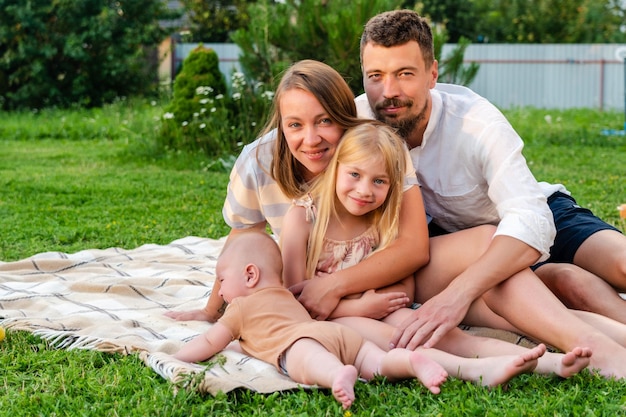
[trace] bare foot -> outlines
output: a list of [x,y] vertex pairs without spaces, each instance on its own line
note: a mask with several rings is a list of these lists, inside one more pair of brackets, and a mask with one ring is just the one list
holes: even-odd
[[572,376],[588,366],[591,360],[592,352],[590,348],[576,347],[572,351],[565,354],[562,359],[560,369],[555,372],[560,376],[566,378]]
[[485,358],[487,360],[493,361],[493,365],[485,367],[483,372],[481,381],[483,386],[498,386],[508,381],[515,376],[533,371],[537,365],[539,358],[545,354],[547,348],[543,343],[517,356],[510,355]]
[[337,374],[334,379],[332,385],[332,393],[336,400],[341,403],[344,410],[349,408],[354,401],[355,397],[354,390],[354,386],[358,377],[358,372],[355,366],[349,365],[345,365]]
[[439,363],[417,351],[412,351],[410,357],[410,361],[416,377],[420,382],[434,394],[440,394],[440,385],[447,380],[448,374],[445,370]]
[[[591,360],[592,352],[590,348],[576,347],[573,350],[564,354],[555,353],[550,355],[557,355],[557,357],[554,361],[552,372],[561,377],[566,378],[570,377],[588,366]],[[553,359],[551,358],[547,360]]]

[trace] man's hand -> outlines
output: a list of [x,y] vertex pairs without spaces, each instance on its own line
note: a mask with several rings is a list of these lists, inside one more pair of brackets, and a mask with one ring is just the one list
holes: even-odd
[[391,347],[395,347],[406,348],[410,350],[415,350],[418,346],[422,346],[426,348],[434,347],[448,331],[459,325],[466,315],[469,308],[469,303],[459,300],[455,297],[448,299],[445,291],[432,298],[425,303],[412,313],[398,328],[394,333],[391,340]]
[[289,288],[291,292],[295,295],[298,300],[309,312],[312,318],[322,321],[327,319],[332,312],[337,306],[341,298],[340,296],[336,296],[332,291],[334,287],[330,285],[334,279],[328,274],[319,275],[312,279],[306,280]]

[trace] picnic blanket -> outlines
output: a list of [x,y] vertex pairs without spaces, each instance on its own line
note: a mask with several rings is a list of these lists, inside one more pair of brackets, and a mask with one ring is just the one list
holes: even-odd
[[[301,386],[279,372],[271,365],[243,354],[234,349],[227,349],[217,358],[204,365],[189,364],[175,360],[170,356],[186,342],[209,328],[211,323],[197,321],[179,322],[164,316],[165,311],[202,308],[208,299],[215,277],[214,273],[217,258],[226,239],[211,239],[189,236],[164,245],[148,244],[130,250],[118,248],[86,250],[71,254],[56,252],[41,253],[16,262],[0,262],[0,324],[8,329],[29,331],[47,340],[52,347],[68,349],[88,349],[126,354],[138,354],[144,363],[164,378],[175,383],[193,383],[193,389],[214,394],[243,388],[263,393],[293,389]],[[504,339],[514,343],[531,346],[533,342],[512,333],[479,328],[467,329],[472,333]]]

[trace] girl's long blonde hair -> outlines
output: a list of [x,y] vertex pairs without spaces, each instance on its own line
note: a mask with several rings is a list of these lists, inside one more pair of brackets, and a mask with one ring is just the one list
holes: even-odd
[[309,191],[316,205],[317,215],[309,238],[306,271],[306,278],[314,278],[317,265],[323,249],[323,244],[330,218],[337,215],[337,203],[336,188],[338,165],[343,164],[353,165],[366,164],[374,158],[381,158],[384,163],[386,172],[390,180],[390,187],[384,203],[370,214],[379,236],[379,246],[375,249],[379,250],[385,247],[398,236],[399,216],[406,170],[406,155],[407,149],[403,140],[388,125],[375,121],[367,121],[346,131],[326,171],[315,180]]

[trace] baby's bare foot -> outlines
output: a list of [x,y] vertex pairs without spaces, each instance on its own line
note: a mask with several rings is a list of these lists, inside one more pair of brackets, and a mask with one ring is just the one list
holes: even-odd
[[448,375],[444,368],[438,363],[422,354],[418,351],[413,351],[410,356],[411,365],[415,373],[416,378],[427,388],[434,394],[440,394],[440,385],[447,379]]
[[349,408],[355,400],[354,386],[358,377],[358,371],[353,365],[345,365],[337,374],[332,384],[332,392],[335,399],[341,403],[344,410]]

